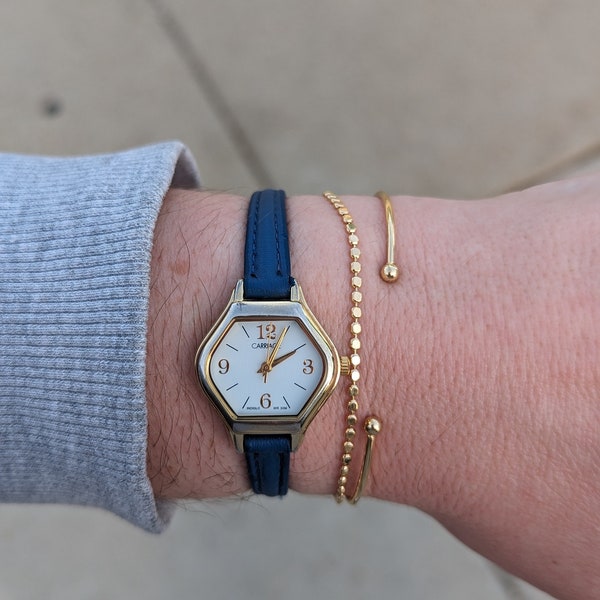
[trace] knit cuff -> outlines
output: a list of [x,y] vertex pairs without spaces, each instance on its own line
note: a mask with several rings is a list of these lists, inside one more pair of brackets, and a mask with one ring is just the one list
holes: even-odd
[[168,505],[156,504],[146,472],[147,421],[145,393],[146,332],[149,294],[150,261],[155,223],[163,199],[170,186],[196,188],[199,184],[195,163],[183,144],[170,142],[113,154],[70,158],[0,155],[0,501],[69,503],[103,507],[154,533],[163,529],[170,512]]

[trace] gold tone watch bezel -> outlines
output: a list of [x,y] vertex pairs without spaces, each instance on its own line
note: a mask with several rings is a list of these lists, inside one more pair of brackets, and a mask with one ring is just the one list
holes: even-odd
[[[245,435],[291,435],[291,450],[295,451],[301,442],[305,432],[311,422],[335,388],[340,374],[340,361],[338,353],[334,345],[307,305],[300,287],[296,282],[292,287],[289,301],[265,301],[245,300],[243,296],[243,280],[239,280],[225,309],[205,338],[197,351],[195,361],[197,375],[202,387],[230,429],[236,448],[243,453],[243,439]],[[209,367],[212,356],[219,343],[234,321],[239,320],[266,319],[266,318],[295,320],[303,327],[307,334],[314,342],[324,361],[323,375],[316,389],[297,415],[267,416],[238,416],[231,408],[212,379]]]

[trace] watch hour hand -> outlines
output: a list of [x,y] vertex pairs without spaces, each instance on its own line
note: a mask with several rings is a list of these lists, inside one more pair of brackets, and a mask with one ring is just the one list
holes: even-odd
[[273,367],[279,364],[287,359],[296,353],[297,349],[294,350],[283,355],[277,358],[273,361],[272,366]]

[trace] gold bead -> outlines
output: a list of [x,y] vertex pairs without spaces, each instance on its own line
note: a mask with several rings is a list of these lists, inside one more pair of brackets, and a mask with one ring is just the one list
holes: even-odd
[[356,231],[356,225],[352,222],[346,224],[346,231],[351,234],[354,234]]
[[345,206],[341,205],[342,206],[336,207],[338,209],[338,213],[343,216],[348,215],[349,211],[348,210]]
[[345,486],[347,482],[347,477],[345,476],[343,476],[338,479],[338,485],[341,486]]
[[348,475],[350,468],[349,470],[349,466],[345,465],[343,465],[340,470],[341,475],[343,476]]
[[361,277],[355,276],[351,278],[351,283],[353,287],[360,288],[362,284],[362,280]]
[[352,317],[356,319],[361,318],[362,314],[361,308],[359,307],[354,306],[353,308],[352,306],[351,313]]
[[358,291],[353,291],[352,294],[352,301],[356,303],[361,303],[362,301],[362,293]]
[[387,282],[394,282],[398,279],[399,275],[399,268],[395,264],[391,263],[387,263],[381,268],[380,275],[383,280]]
[[350,376],[353,382],[355,382],[359,380],[360,378],[360,373],[357,369],[353,369],[350,374]]
[[345,486],[339,486],[338,488],[337,495],[338,503],[341,503],[345,497],[346,491],[346,490]]
[[353,442],[349,441],[348,441],[344,443],[344,451],[347,453],[351,453],[352,449],[353,451],[354,446]]
[[358,366],[360,364],[361,360],[359,355],[355,353],[349,357],[350,364],[354,366]]
[[359,239],[357,235],[353,234],[351,235],[350,235],[348,239],[350,244],[354,246],[355,246],[359,243]]
[[350,400],[348,403],[348,408],[349,412],[353,413],[357,411],[359,407],[358,406],[358,402],[355,400]]
[[342,456],[342,463],[346,465],[350,464],[352,458],[351,454],[347,453],[344,453]]
[[356,397],[358,395],[359,391],[359,389],[357,385],[351,385],[349,388],[349,392],[352,397]]
[[353,219],[351,215],[349,214],[345,214],[342,218],[343,222],[348,225],[353,223]]
[[356,431],[354,427],[350,427],[345,430],[345,436],[346,440],[350,441],[351,440],[355,437],[356,433]]
[[360,249],[357,247],[351,247],[350,251],[350,255],[352,258],[357,259],[360,257],[361,253]]
[[350,264],[350,268],[351,272],[355,273],[359,273],[361,270],[361,263],[357,261],[355,261]]
[[351,333],[352,333],[356,335],[360,334],[362,329],[360,323],[359,323],[355,321],[351,325]]
[[356,415],[352,414],[347,416],[347,425],[353,428],[357,423],[358,419]]
[[350,341],[350,347],[355,350],[356,350],[360,349],[361,345],[360,340],[357,338],[352,338]]

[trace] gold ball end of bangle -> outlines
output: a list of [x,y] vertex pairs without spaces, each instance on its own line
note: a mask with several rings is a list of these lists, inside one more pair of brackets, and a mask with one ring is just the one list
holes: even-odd
[[364,426],[365,431],[369,435],[376,436],[380,432],[382,428],[382,423],[376,418],[371,416],[366,419]]
[[397,281],[399,277],[399,268],[393,263],[387,263],[381,268],[380,275],[385,282],[390,283]]

